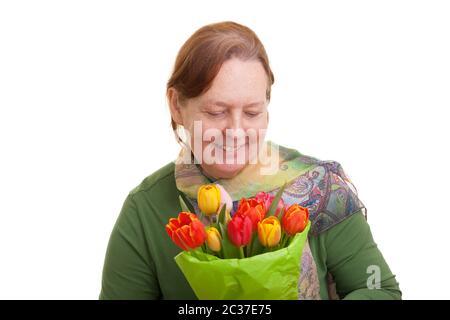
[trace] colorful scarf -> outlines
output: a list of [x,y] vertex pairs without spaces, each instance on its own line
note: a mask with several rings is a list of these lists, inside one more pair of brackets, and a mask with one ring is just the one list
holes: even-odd
[[269,192],[280,187],[286,182],[288,183],[311,168],[314,164],[297,161],[301,155],[298,151],[280,146],[269,141],[264,144],[264,148],[261,152],[268,154],[279,153],[278,160],[276,164],[276,172],[266,175],[260,173],[269,166],[259,161],[255,164],[249,164],[237,175],[230,179],[220,179],[216,180],[207,176],[202,170],[200,166],[195,164],[183,164],[181,159],[184,159],[186,152],[191,152],[183,148],[176,162],[175,171],[175,175],[177,188],[188,196],[194,200],[197,196],[197,190],[203,184],[207,184],[213,182],[220,184],[225,188],[234,201],[254,196],[259,191]]
[[267,140],[261,152],[267,153],[278,152],[279,156],[275,172],[269,175],[261,174],[264,164],[260,161],[255,164],[249,164],[232,179],[219,179],[215,180],[205,175],[199,165],[194,163],[186,164],[182,161],[186,155],[187,149],[182,149],[175,163],[175,179],[178,190],[185,194],[196,209],[197,191],[201,185],[214,182],[223,186],[233,200],[235,209],[240,199],[254,197],[260,191],[274,194],[283,184],[288,183],[283,194],[283,199],[286,205],[297,203],[308,208],[312,225],[310,233],[317,234],[327,230],[355,212],[362,210],[365,215],[366,210],[362,202],[358,199],[356,190],[339,163],[335,161],[323,161],[316,158],[304,155],[296,150],[287,148]]

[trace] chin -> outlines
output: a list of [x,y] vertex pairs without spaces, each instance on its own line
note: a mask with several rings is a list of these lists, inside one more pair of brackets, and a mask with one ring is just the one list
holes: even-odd
[[208,166],[204,168],[207,173],[212,176],[219,179],[227,179],[232,178],[238,174],[245,166],[245,164],[213,164],[215,165]]

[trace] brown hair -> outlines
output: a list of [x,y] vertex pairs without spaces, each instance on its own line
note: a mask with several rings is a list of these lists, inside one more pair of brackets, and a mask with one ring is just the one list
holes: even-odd
[[[271,85],[274,83],[274,76],[269,65],[269,61],[264,47],[255,33],[249,28],[234,22],[227,21],[207,25],[197,30],[183,45],[179,51],[175,62],[174,69],[170,78],[167,83],[167,93],[170,88],[176,89],[179,95],[180,101],[190,98],[195,98],[208,90],[211,86],[223,63],[229,59],[236,57],[245,60],[259,60],[264,68],[268,77],[268,88],[266,94],[266,98],[270,100]],[[177,128],[176,123],[172,120],[172,127],[175,132]],[[181,138],[176,134],[178,141]]]

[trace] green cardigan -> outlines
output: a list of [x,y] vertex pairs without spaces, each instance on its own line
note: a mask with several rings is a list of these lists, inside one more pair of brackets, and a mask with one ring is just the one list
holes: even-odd
[[[165,230],[165,226],[169,219],[176,216],[181,210],[174,175],[174,162],[169,164],[147,177],[141,184],[131,191],[125,201],[110,238],[104,264],[100,299],[198,299],[173,259],[181,250],[170,240]],[[346,299],[401,299],[401,293],[398,284],[373,239],[368,224],[360,211],[319,235],[309,237],[309,243],[317,268],[320,285],[320,295],[322,299],[329,299],[327,279],[328,273],[332,274],[339,297]],[[380,285],[378,289],[369,289],[372,265],[378,266],[380,271]]]

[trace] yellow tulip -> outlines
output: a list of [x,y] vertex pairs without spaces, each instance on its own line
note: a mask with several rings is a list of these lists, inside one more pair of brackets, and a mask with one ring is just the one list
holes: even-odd
[[219,252],[221,249],[221,236],[218,230],[214,227],[209,227],[206,231],[207,237],[206,241],[208,246],[211,250],[215,252]]
[[261,244],[265,247],[272,247],[276,246],[280,242],[281,236],[281,226],[279,220],[275,216],[271,216],[267,218],[258,223],[258,237]]
[[212,184],[207,184],[209,185],[204,185],[199,188],[197,198],[199,207],[202,212],[207,215],[212,215],[216,214],[220,206],[220,189],[216,185]]

